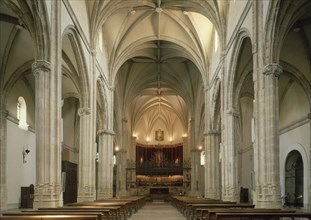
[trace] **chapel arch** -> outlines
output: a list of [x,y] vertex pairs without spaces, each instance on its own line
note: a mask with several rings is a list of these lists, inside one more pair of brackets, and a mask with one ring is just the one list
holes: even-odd
[[[225,105],[230,109],[230,114],[233,120],[232,135],[232,149],[235,154],[233,155],[235,162],[234,163],[237,168],[235,173],[229,174],[236,178],[236,187],[237,199],[247,202],[252,200],[252,195],[251,193],[253,185],[251,181],[254,170],[254,150],[253,146],[254,138],[252,131],[254,121],[253,117],[254,103],[253,63],[252,43],[248,35],[249,34],[247,30],[242,30],[239,34],[239,38],[234,51],[235,55],[232,60],[231,66],[233,75],[230,75],[228,82],[229,90]],[[226,158],[222,158],[222,162],[226,165]]]
[[[62,138],[63,136],[62,145],[62,171],[66,173],[66,190],[63,195],[64,203],[68,203],[77,202],[79,189],[78,184],[78,178],[84,174],[80,173],[84,170],[80,168],[83,163],[81,160],[82,155],[81,155],[84,136],[80,135],[85,126],[82,121],[81,117],[87,117],[90,112],[89,104],[90,100],[88,97],[89,92],[88,76],[87,76],[85,60],[79,37],[74,27],[68,26],[64,31],[62,41],[62,105],[62,122],[63,130]],[[95,173],[95,163],[94,165],[94,175]]]
[[285,201],[284,205],[289,206],[299,207],[303,207],[304,187],[304,167],[303,160],[301,154],[296,150],[292,150],[287,156],[285,164]]
[[[281,25],[277,22],[275,28],[279,34],[275,39],[272,46],[276,49],[271,57],[278,61],[283,70],[278,79],[278,105],[279,119],[278,124],[279,144],[281,163],[287,163],[291,155],[299,155],[297,154],[291,154],[285,155],[284,151],[288,151],[292,143],[302,143],[302,150],[298,152],[304,157],[303,151],[310,152],[307,146],[309,144],[303,144],[311,141],[310,119],[311,105],[311,68],[309,56],[311,52],[311,46],[310,41],[311,35],[309,31],[311,27],[311,5],[310,1],[299,1],[297,5],[280,4],[280,14],[276,17],[277,21],[282,20],[285,10],[287,19]],[[285,179],[285,183],[281,187],[282,197],[286,199],[283,203],[294,206],[310,208],[311,194],[306,190],[311,188],[310,178],[311,174],[304,169],[311,166],[309,160],[303,160],[303,189],[290,188],[290,184],[286,182],[291,173],[286,171],[286,166],[284,172],[280,173],[280,179]],[[299,160],[295,166],[301,166]],[[292,170],[292,173],[301,172]],[[301,195],[304,197],[297,199]],[[290,195],[286,197],[288,192]]]

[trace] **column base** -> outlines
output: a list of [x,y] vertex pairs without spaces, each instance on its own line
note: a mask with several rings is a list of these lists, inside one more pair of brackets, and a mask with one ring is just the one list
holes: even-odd
[[42,185],[36,185],[35,189],[34,202],[33,206],[35,209],[40,208],[51,208],[56,207],[63,206],[63,202],[62,193],[60,185],[46,184]]
[[280,188],[278,184],[265,184],[267,185],[257,186],[256,189],[254,196],[254,204],[255,204],[257,208],[281,208],[282,206],[281,196],[280,192]]
[[209,188],[208,192],[205,193],[205,197],[207,198],[216,199],[220,199],[220,193],[216,190],[210,190]]
[[99,200],[101,199],[105,199],[112,198],[113,197],[113,193],[112,189],[106,188],[102,189],[101,188],[97,195],[97,199]]
[[6,211],[7,209],[7,188],[5,184],[1,184],[0,189],[1,190],[0,193],[0,211]]
[[228,187],[224,189],[222,195],[222,200],[227,201],[237,202],[239,201],[238,190],[236,187]]
[[95,199],[95,188],[93,187],[79,187],[78,192],[78,196],[77,200],[78,202],[89,201],[94,201]]

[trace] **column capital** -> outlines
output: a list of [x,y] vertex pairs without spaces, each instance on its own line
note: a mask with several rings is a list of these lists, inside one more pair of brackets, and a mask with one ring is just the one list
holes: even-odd
[[91,48],[90,53],[92,56],[96,56],[97,51],[95,50],[97,49],[92,49]]
[[105,129],[101,129],[97,131],[97,135],[105,135],[105,134],[113,136],[115,135],[115,132],[111,130]]
[[123,149],[121,149],[119,150],[114,152],[118,155],[127,153],[127,150]]
[[196,153],[197,152],[201,153],[202,150],[196,149],[198,148],[194,148],[189,151],[192,153]]
[[90,115],[91,109],[88,107],[82,107],[84,108],[79,108],[78,110],[78,114],[81,118],[81,116]]
[[35,73],[35,77],[39,71],[43,71],[48,72],[51,70],[51,66],[50,62],[49,62],[45,60],[36,60],[32,65],[32,71],[34,75]]
[[232,115],[234,117],[240,117],[240,112],[238,111],[234,108],[231,108],[227,110],[227,114]]
[[213,129],[210,130],[205,133],[204,134],[205,138],[207,136],[220,135],[220,132],[217,130],[211,130]]
[[283,70],[282,66],[276,63],[273,63],[269,64],[265,66],[264,66],[263,70],[263,74],[267,76],[272,74],[276,77],[279,78],[283,71]]
[[8,111],[4,109],[1,109],[0,111],[0,115],[4,117],[7,117],[8,115]]

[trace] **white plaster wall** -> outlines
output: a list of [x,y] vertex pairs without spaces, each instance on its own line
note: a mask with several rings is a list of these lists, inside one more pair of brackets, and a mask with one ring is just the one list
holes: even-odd
[[218,38],[218,46],[217,50],[215,50],[215,46],[216,42],[215,41],[216,39],[214,38],[214,48],[212,53],[211,60],[210,69],[209,80],[212,80],[215,76],[213,75],[217,74],[221,74],[218,72],[222,69],[220,67],[219,69],[220,61],[220,57],[221,45],[219,37]]
[[[34,133],[20,129],[17,124],[12,122],[8,120],[7,123],[7,168],[7,194],[8,198],[7,202],[8,206],[8,209],[14,209],[20,207],[20,202],[21,186],[28,186],[31,184],[35,184],[36,174],[35,176],[36,164],[36,156],[35,135]],[[30,152],[25,158],[27,162],[23,164],[23,151],[27,145]]]
[[253,149],[248,149],[248,150],[241,153],[241,162],[240,160],[241,166],[240,168],[241,170],[240,185],[245,188],[248,188],[250,193],[251,189],[251,172],[255,171],[254,170],[253,151]]
[[263,5],[263,18],[267,19],[263,21],[265,26],[269,21],[267,17],[266,18],[267,15],[270,3],[270,1],[261,1]]
[[281,135],[280,136],[280,174],[281,193],[284,195],[285,189],[285,164],[287,155],[293,150],[299,151],[301,155],[303,160],[304,170],[304,198],[303,200],[304,204],[304,208],[307,208],[310,201],[308,201],[308,196],[311,192],[311,189],[309,188],[310,176],[310,166],[311,168],[310,160],[310,149],[311,143],[310,132],[310,123],[307,123],[299,127]]
[[[68,151],[69,154],[69,161],[73,163],[78,163],[78,155],[75,151],[75,149],[78,149],[78,146],[75,146],[76,131],[77,131],[75,127],[76,124],[77,114],[78,100],[75,98],[69,98],[65,99],[64,104],[62,109],[63,127],[63,143]],[[62,158],[67,160],[68,158]]]
[[69,0],[70,4],[83,31],[89,43],[90,41],[90,37],[89,26],[90,20],[87,12],[87,8],[86,1],[80,0],[79,1],[75,0]]
[[8,56],[8,61],[6,65],[6,69],[5,80],[8,80],[12,73],[14,73],[20,66],[28,61],[32,60],[34,57],[34,45],[32,41],[31,37],[29,33],[26,29],[21,29],[17,34],[14,39],[14,42],[11,48],[10,47],[10,52]]
[[21,95],[23,97],[26,103],[26,105],[27,115],[26,120],[29,126],[30,126],[35,129],[35,106],[33,94],[30,91],[27,85],[21,80],[19,80],[13,87],[10,91],[7,98],[6,107],[7,112],[8,110],[9,115],[15,118],[17,118],[17,105],[18,99]]
[[64,30],[65,30],[67,26],[71,25],[74,26],[73,21],[72,21],[70,16],[67,10],[67,9],[63,3],[61,5],[61,32],[63,36],[64,34]]
[[307,96],[301,86],[296,83],[294,83],[291,87],[287,88],[287,91],[285,96],[280,104],[279,124],[279,128],[282,129],[298,121],[307,116],[310,110],[309,109],[309,105]]
[[229,40],[233,33],[236,27],[241,15],[247,3],[247,1],[241,0],[231,0],[230,3],[229,10],[228,23],[227,28],[228,26],[227,35],[227,39]]

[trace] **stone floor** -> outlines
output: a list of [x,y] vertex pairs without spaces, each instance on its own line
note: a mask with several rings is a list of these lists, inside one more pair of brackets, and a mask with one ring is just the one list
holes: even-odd
[[186,218],[175,208],[169,203],[165,202],[149,202],[136,213],[132,215],[129,219],[130,220],[186,220]]

